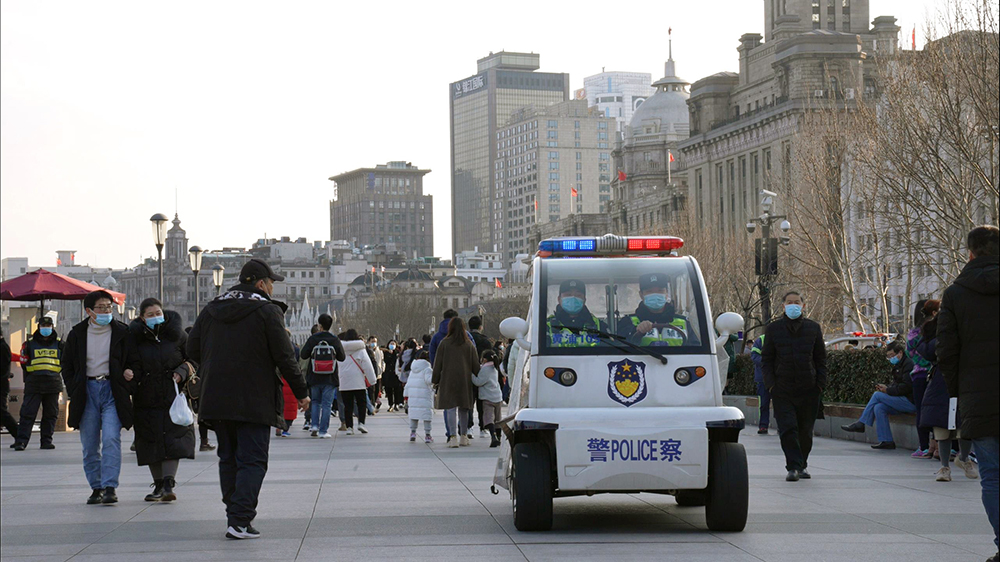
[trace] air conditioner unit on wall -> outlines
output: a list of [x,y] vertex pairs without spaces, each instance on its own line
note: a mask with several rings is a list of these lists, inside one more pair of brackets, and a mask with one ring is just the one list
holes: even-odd
[[823,98],[825,94],[825,91],[821,89],[814,91],[814,97],[817,98]]

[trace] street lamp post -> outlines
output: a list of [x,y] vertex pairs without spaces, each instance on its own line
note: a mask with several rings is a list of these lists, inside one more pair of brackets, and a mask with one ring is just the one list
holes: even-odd
[[199,279],[198,275],[201,268],[203,251],[199,246],[192,246],[189,250],[190,265],[194,276],[195,317],[197,317],[199,313],[199,307],[200,293],[198,283]]
[[162,252],[167,234],[167,224],[169,220],[167,216],[161,213],[156,213],[150,219],[152,226],[154,242],[158,252],[158,297],[161,303],[164,301],[163,286],[163,265]]
[[[791,226],[785,215],[776,215],[772,214],[777,193],[765,190],[760,190],[762,214],[758,217],[751,219],[746,225],[747,232],[751,234],[755,232],[757,225],[761,225],[761,237],[755,240],[756,273],[758,277],[758,288],[761,300],[761,309],[762,321],[766,326],[771,320],[771,302],[770,287],[773,276],[777,274],[777,249],[779,243],[787,246],[790,241],[789,234]],[[772,227],[778,220],[781,233],[779,238],[772,237]]]
[[217,292],[217,297],[221,292],[221,288],[223,284],[225,268],[220,264],[216,263],[212,268],[213,279],[213,283],[215,287]]

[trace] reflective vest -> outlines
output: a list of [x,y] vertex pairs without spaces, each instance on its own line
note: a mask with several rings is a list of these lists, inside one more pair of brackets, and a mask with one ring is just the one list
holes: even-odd
[[[549,345],[552,347],[592,347],[596,346],[600,343],[600,339],[595,335],[584,333],[575,333],[568,329],[564,328],[556,330],[552,326],[553,323],[561,324],[554,315],[547,318],[547,328],[550,340]],[[600,330],[600,320],[595,316],[591,315],[590,321],[584,323],[583,327],[592,328],[596,330]]]
[[751,353],[756,353],[759,355],[761,354],[764,343],[764,339],[765,335],[761,335],[754,343],[751,349]]
[[58,339],[54,339],[48,346],[43,346],[32,339],[27,342],[26,347],[26,352],[23,356],[24,371],[28,373],[44,375],[55,375],[61,373],[61,352],[59,348],[60,343]]
[[[667,326],[660,328],[653,328],[642,337],[639,345],[647,346],[653,345],[659,342],[663,342],[670,346],[682,346],[684,342],[684,338],[687,334],[687,320],[676,315],[671,322]],[[629,317],[635,329],[642,322],[636,314]]]

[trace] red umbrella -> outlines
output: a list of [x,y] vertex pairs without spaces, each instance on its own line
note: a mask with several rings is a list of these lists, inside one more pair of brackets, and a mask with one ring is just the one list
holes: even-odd
[[101,287],[42,269],[40,269],[0,283],[0,300],[31,301],[58,300],[83,300],[88,293],[98,290],[104,290],[111,294],[114,301],[119,304],[125,304],[126,294],[100,288]]

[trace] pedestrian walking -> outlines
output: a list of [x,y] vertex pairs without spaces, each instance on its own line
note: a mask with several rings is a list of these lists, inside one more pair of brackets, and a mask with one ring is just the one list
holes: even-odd
[[770,424],[770,418],[771,396],[764,382],[763,374],[761,353],[763,348],[765,335],[763,334],[754,340],[750,351],[750,355],[754,365],[754,379],[758,393],[759,399],[759,410],[758,435],[767,435]]
[[5,339],[1,328],[0,330],[0,422],[15,441],[9,447],[14,448],[16,444],[18,429],[18,422],[8,410],[8,399],[10,391],[10,387],[12,355],[9,345]]
[[467,332],[464,321],[457,316],[450,319],[446,336],[436,345],[432,384],[436,386],[437,408],[451,413],[445,416],[445,422],[448,426],[448,446],[452,448],[469,445],[469,437],[459,428],[467,428],[470,413],[473,406],[472,389],[472,376],[480,371],[480,362],[473,343]]
[[[303,431],[311,431],[312,419],[312,405],[304,411],[304,418]],[[300,371],[307,374],[311,360],[307,358],[302,358],[300,354],[299,359],[299,363]],[[310,328],[310,336],[324,330],[318,322]],[[311,388],[308,384],[308,375],[306,378],[309,391],[311,398]]]
[[381,406],[381,393],[383,376],[386,366],[384,353],[378,342],[377,336],[370,336],[367,343],[370,354],[376,374],[377,382],[373,385],[369,386],[367,390],[368,394],[368,401],[374,405],[374,412],[378,412]]
[[803,316],[804,301],[797,291],[789,291],[783,298],[784,313],[782,317],[770,323],[765,330],[762,353],[762,368],[765,385],[771,395],[782,448],[786,461],[786,481],[812,478],[807,470],[808,458],[813,442],[813,430],[819,406],[819,396],[826,384],[826,357],[823,336],[819,324]]
[[865,432],[865,426],[875,426],[878,440],[878,444],[872,445],[872,449],[891,450],[896,448],[891,429],[889,416],[915,412],[916,408],[913,397],[913,386],[910,374],[915,365],[906,354],[904,345],[898,341],[893,341],[884,348],[887,360],[892,366],[891,373],[892,383],[888,385],[879,383],[875,385],[876,389],[858,420],[848,425],[841,425],[841,429],[847,432]]
[[309,386],[311,399],[311,432],[312,437],[330,438],[329,425],[335,390],[339,386],[338,363],[346,359],[345,351],[339,338],[330,332],[333,321],[331,316],[324,313],[318,317],[319,331],[313,334],[307,339],[300,352],[299,357],[308,361],[306,380]]
[[23,344],[20,355],[22,371],[24,375],[24,393],[20,410],[14,451],[22,451],[27,447],[39,408],[42,408],[40,449],[54,450],[53,437],[59,411],[59,396],[63,389],[61,374],[62,369],[61,364],[63,344],[55,330],[52,316],[43,316],[39,321],[39,325],[30,339]]
[[[994,543],[998,545],[998,479],[1000,472],[1000,356],[1000,276],[1000,232],[996,226],[981,226],[971,230],[966,238],[970,260],[956,279],[944,292],[938,317],[937,335],[938,339],[937,349],[938,365],[947,384],[949,396],[957,396],[962,415],[961,433],[964,438],[971,439],[979,466],[983,505],[995,534]],[[941,457],[948,453],[942,447]]]
[[906,339],[907,355],[913,363],[913,369],[910,374],[913,387],[913,396],[916,409],[916,424],[918,435],[918,449],[911,454],[911,458],[924,459],[932,458],[931,439],[932,428],[925,424],[922,419],[922,402],[928,382],[928,373],[931,367],[930,362],[915,351],[922,341],[921,334],[925,323],[937,315],[940,307],[940,301],[935,299],[923,299],[917,302],[914,313],[914,327],[908,333]]
[[87,504],[112,504],[118,501],[116,493],[121,467],[121,429],[131,429],[134,422],[131,397],[134,386],[134,372],[141,368],[138,354],[126,324],[113,319],[114,302],[107,291],[99,290],[89,293],[84,300],[85,320],[73,326],[65,342],[62,365],[62,375],[70,402],[67,422],[68,426],[79,430],[82,445],[84,471],[92,492]]
[[425,434],[424,443],[434,443],[431,433],[432,429],[433,387],[432,389],[433,370],[429,360],[429,351],[421,350],[416,355],[414,360],[410,366],[410,374],[404,394],[408,400],[408,415],[410,426],[410,442],[415,442],[418,425],[422,420]]
[[351,328],[340,336],[346,357],[344,361],[340,361],[338,366],[339,376],[339,391],[343,400],[343,418],[346,425],[346,435],[354,435],[354,415],[356,410],[358,421],[358,431],[363,434],[369,433],[365,425],[367,409],[367,401],[366,386],[376,383],[375,371],[365,344],[355,329]]
[[417,339],[411,338],[404,343],[404,348],[399,354],[399,358],[396,365],[396,372],[402,389],[403,397],[403,402],[401,407],[404,411],[408,411],[405,395],[405,386],[407,383],[411,367],[418,348]]
[[299,369],[291,342],[285,330],[283,316],[287,306],[271,298],[275,281],[283,281],[284,277],[275,273],[265,261],[253,258],[241,268],[239,283],[206,305],[193,326],[187,342],[188,357],[199,364],[202,383],[200,419],[210,421],[218,441],[220,485],[227,516],[227,537],[234,539],[256,539],[261,535],[253,526],[259,495],[267,469],[270,429],[283,424],[282,378],[291,387],[301,410],[309,406],[306,383]]
[[[482,318],[478,316],[474,316],[469,319],[468,327],[477,351],[477,355],[480,357],[487,351],[492,351],[493,345],[488,337],[482,333]],[[480,431],[480,438],[486,438],[488,433],[484,423],[484,404],[482,399],[479,395],[480,389],[479,385],[473,387],[476,410],[478,417],[478,424]],[[470,418],[470,430],[472,421]]]
[[501,359],[493,349],[487,349],[480,355],[480,362],[481,366],[479,372],[473,375],[473,383],[478,389],[478,395],[481,399],[485,417],[485,428],[491,439],[490,448],[498,447],[500,443],[500,429],[498,423],[502,417],[502,405],[503,397],[499,381],[502,376]]
[[382,377],[382,385],[385,398],[388,404],[388,412],[392,412],[402,408],[403,400],[403,389],[396,371],[397,364],[399,357],[398,343],[394,340],[390,340],[383,351],[386,367]]
[[135,425],[136,460],[139,466],[147,466],[153,479],[153,491],[144,498],[151,502],[170,502],[176,500],[176,477],[180,459],[195,459],[195,435],[193,426],[181,426],[173,423],[169,412],[180,388],[194,375],[195,365],[188,360],[186,349],[187,336],[182,329],[180,315],[174,311],[164,310],[160,301],[154,298],[147,298],[140,303],[139,316],[130,323],[129,330],[142,364],[136,372],[133,402]]

